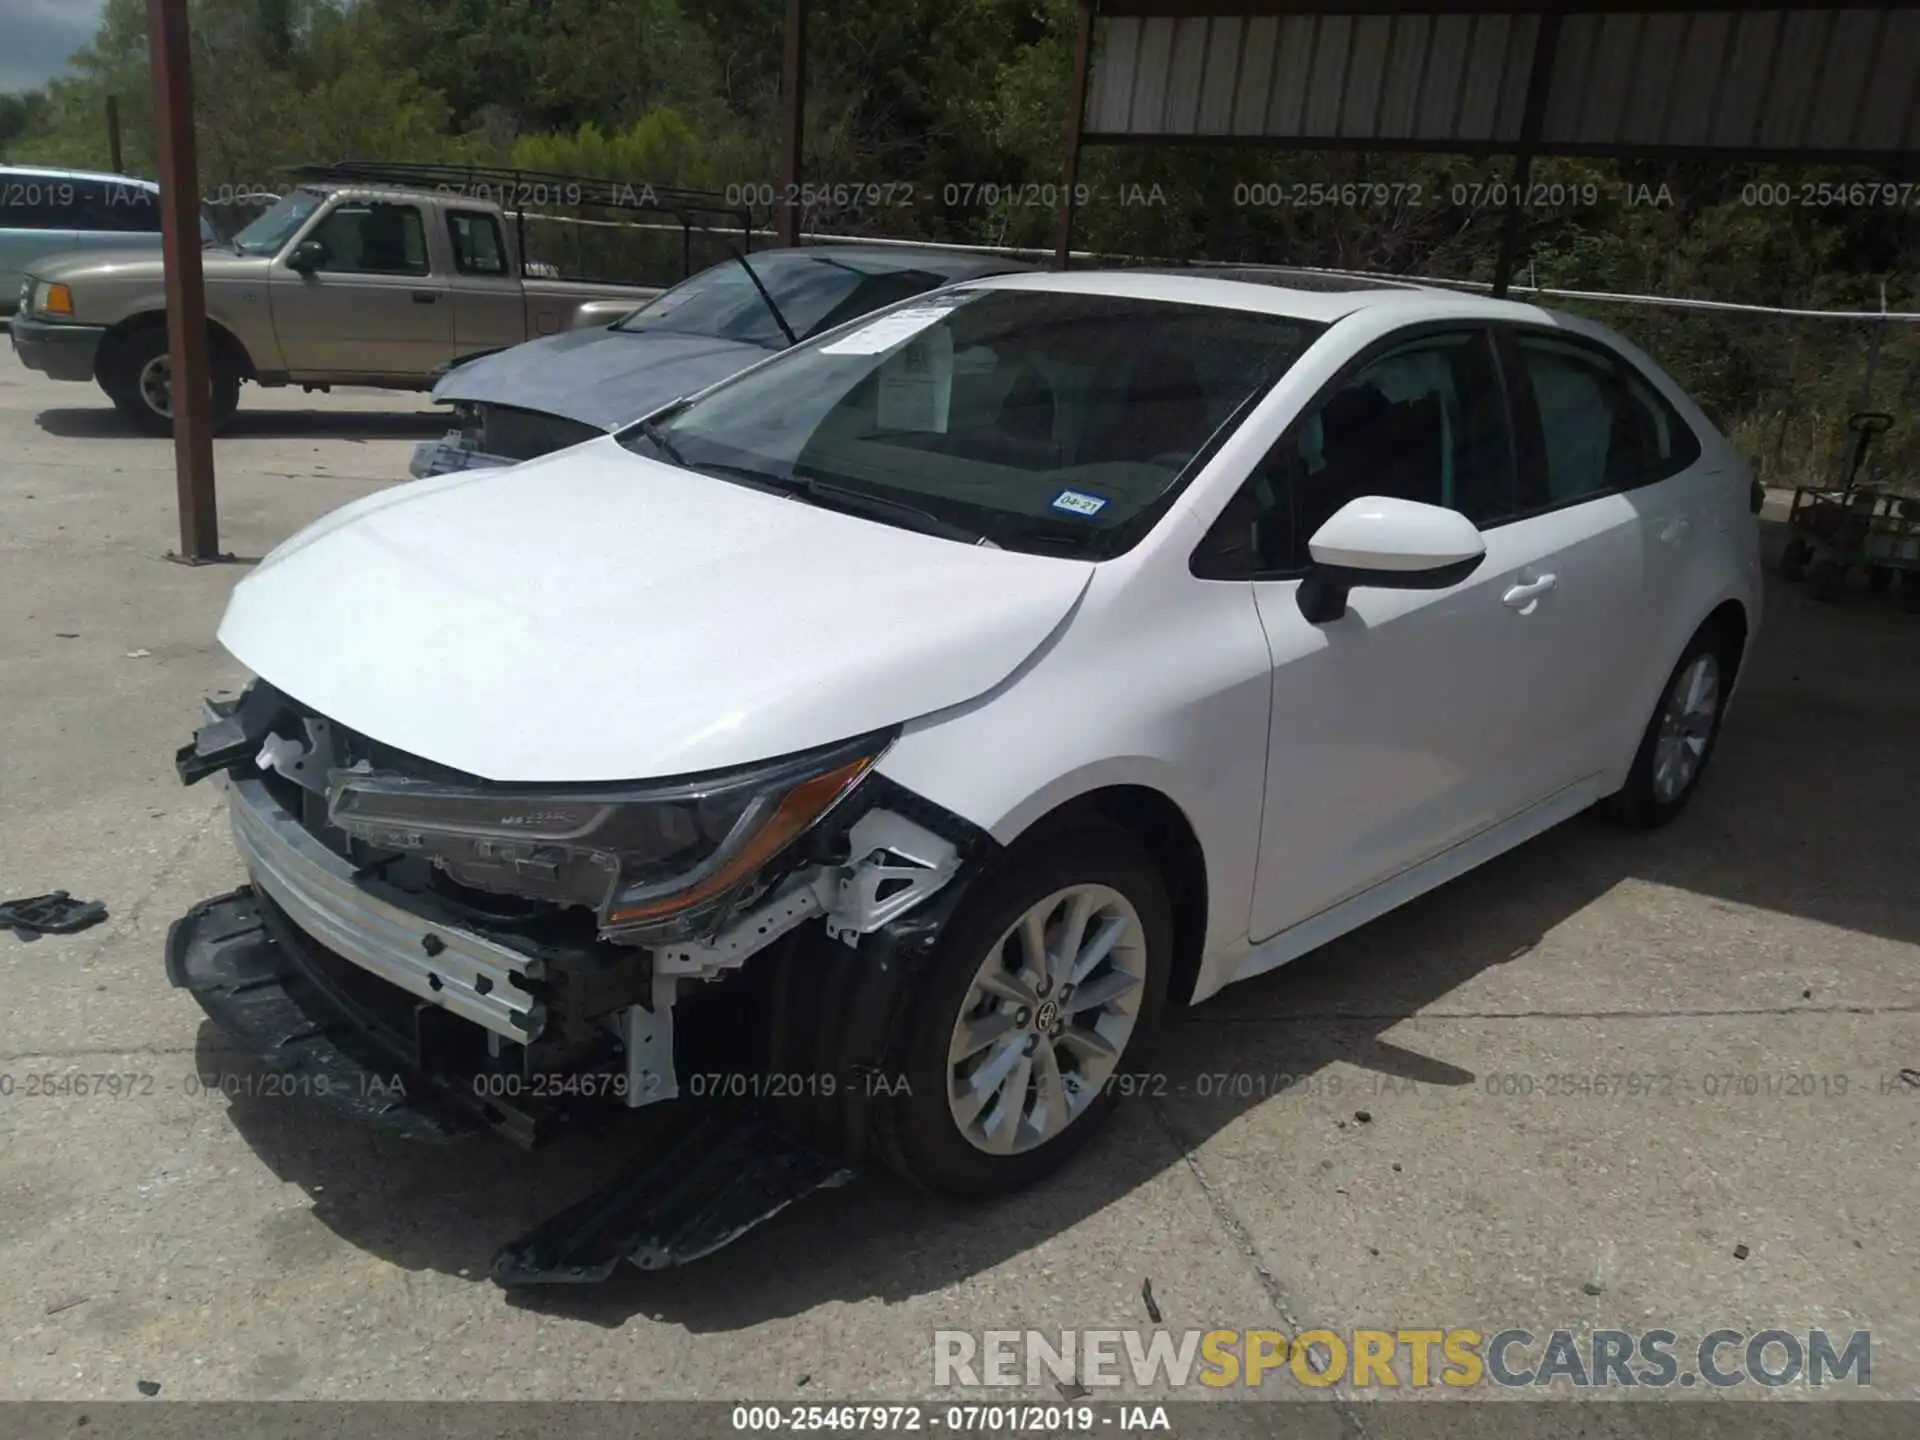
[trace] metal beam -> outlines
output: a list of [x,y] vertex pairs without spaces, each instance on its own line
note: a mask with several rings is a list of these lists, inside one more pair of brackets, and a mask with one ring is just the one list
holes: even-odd
[[[1283,152],[1326,152],[1413,153],[1479,157],[1515,154],[1516,142],[1392,137],[1363,138],[1308,135],[1179,135],[1086,131],[1081,136],[1081,147],[1202,146],[1209,148],[1260,148]],[[1852,150],[1828,148],[1802,151],[1784,147],[1720,147],[1698,144],[1673,146],[1625,145],[1608,142],[1557,142],[1539,147],[1536,153],[1557,156],[1617,159],[1626,156],[1711,160],[1796,161],[1810,164],[1869,165],[1905,173],[1920,170],[1920,152],[1913,150]],[[1920,118],[1920,85],[1917,81],[1915,114]]]
[[[1732,13],[1751,10],[1820,9],[1819,0],[1101,0],[1100,12],[1103,17],[1185,18],[1243,16],[1406,14],[1607,14]],[[1858,0],[1854,8],[1873,9],[1889,0]]]
[[1054,264],[1055,270],[1065,270],[1069,264],[1075,193],[1078,185],[1080,151],[1092,41],[1095,0],[1081,0],[1078,11],[1078,25],[1074,69],[1069,92],[1068,112],[1065,121],[1065,173],[1058,211]]
[[1495,265],[1492,296],[1505,298],[1517,256],[1532,162],[1542,132],[1548,95],[1556,60],[1562,17],[1558,11],[1549,11],[1540,17],[1521,120],[1513,180]]
[[800,191],[804,169],[804,139],[806,68],[806,0],[786,0],[782,87],[783,136],[781,190],[778,206],[777,227],[781,245],[796,246],[801,243],[802,211]]
[[189,27],[185,0],[148,0],[149,44],[162,218],[165,297],[171,368],[170,386],[181,543],[177,559],[192,565],[220,560],[211,435],[209,355],[199,222],[197,156],[193,114]]

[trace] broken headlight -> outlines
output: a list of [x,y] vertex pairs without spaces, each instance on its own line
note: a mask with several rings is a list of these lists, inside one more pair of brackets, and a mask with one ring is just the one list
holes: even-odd
[[591,908],[608,938],[654,943],[685,939],[723,921],[734,900],[759,872],[846,796],[873,765],[893,737],[883,734],[769,763],[683,781],[621,786],[454,785],[366,768],[333,771],[328,797],[331,823],[375,848],[422,853],[457,882],[474,888]]

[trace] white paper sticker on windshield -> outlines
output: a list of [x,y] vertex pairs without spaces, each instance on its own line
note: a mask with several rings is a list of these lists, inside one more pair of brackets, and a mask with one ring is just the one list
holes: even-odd
[[1107,498],[1069,489],[1059,493],[1050,503],[1053,508],[1088,517],[1098,514],[1108,503]]
[[839,339],[820,347],[820,354],[877,354],[888,350],[940,321],[951,312],[952,303],[916,305],[881,317]]
[[954,358],[951,331],[943,330],[919,334],[881,365],[878,380],[878,425],[885,430],[943,434],[947,431],[954,370]]

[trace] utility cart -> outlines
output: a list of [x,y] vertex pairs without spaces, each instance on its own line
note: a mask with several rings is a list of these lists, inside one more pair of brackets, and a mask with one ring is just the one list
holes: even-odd
[[1849,570],[1863,571],[1870,594],[1883,595],[1899,575],[1901,599],[1906,610],[1920,613],[1920,495],[1904,493],[1882,484],[1866,465],[1874,441],[1892,426],[1892,417],[1884,412],[1858,412],[1848,419],[1852,436],[1835,482],[1796,486],[1788,519],[1789,534],[1781,556],[1781,575],[1791,582],[1806,577],[1817,600],[1832,600],[1842,593]]

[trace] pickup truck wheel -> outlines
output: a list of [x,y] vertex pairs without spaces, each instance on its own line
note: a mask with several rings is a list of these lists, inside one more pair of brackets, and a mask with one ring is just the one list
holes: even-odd
[[[171,436],[173,427],[171,361],[165,328],[147,325],[120,338],[100,362],[100,383],[114,405],[144,433],[159,437]],[[216,346],[210,349],[211,389],[211,418],[216,431],[237,409],[240,379],[237,371]]]
[[899,1071],[910,1083],[889,1117],[894,1167],[925,1187],[957,1196],[993,1196],[1025,1187],[1055,1170],[1092,1137],[1150,1044],[1166,999],[1173,931],[1165,885],[1152,862],[1126,832],[1102,824],[1060,832],[1010,853],[956,914],[928,968],[923,996],[909,1029]]

